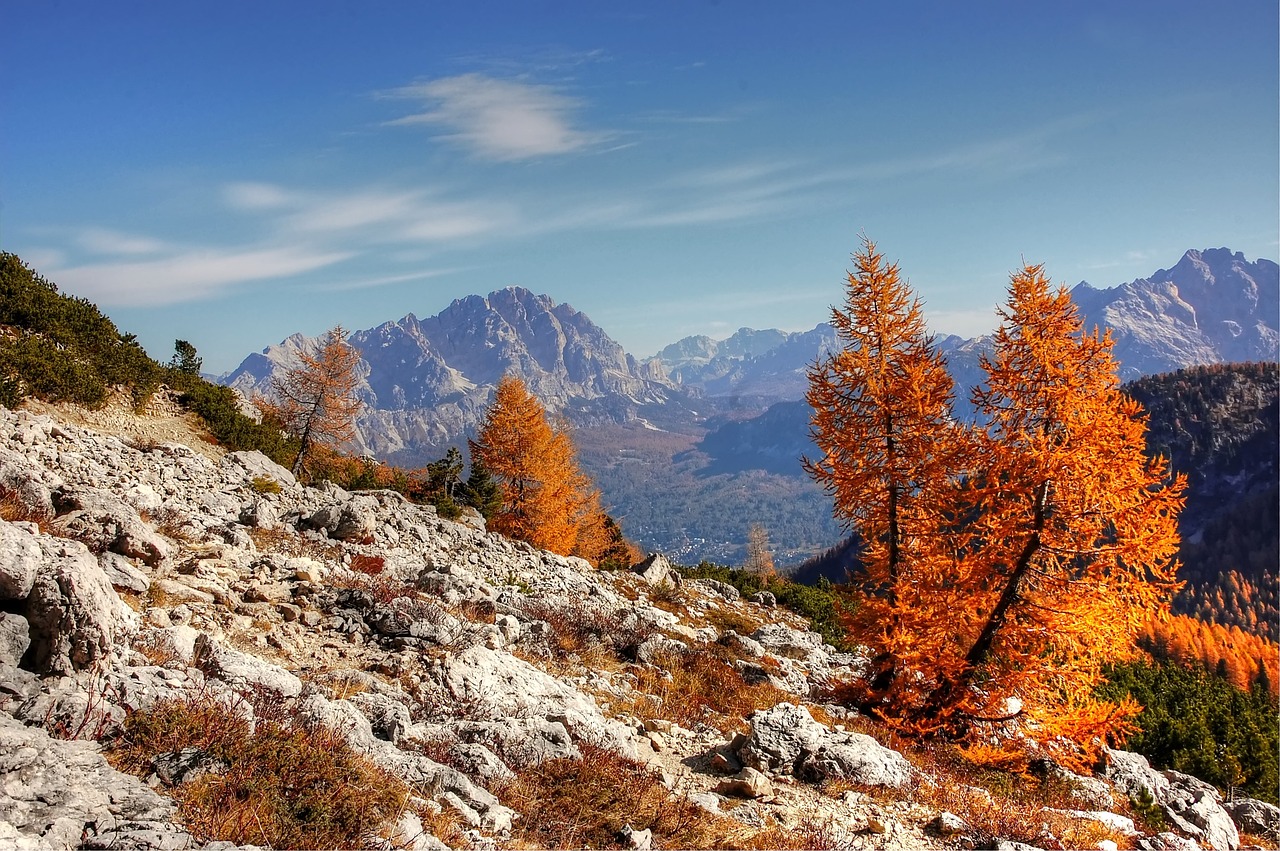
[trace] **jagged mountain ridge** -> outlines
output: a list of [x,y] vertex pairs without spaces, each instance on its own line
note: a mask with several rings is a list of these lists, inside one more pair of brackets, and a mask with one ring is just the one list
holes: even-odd
[[1084,316],[1086,327],[1100,326],[1111,330],[1124,378],[1167,372],[1190,366],[1230,362],[1276,360],[1280,334],[1275,326],[1280,315],[1280,274],[1276,263],[1265,259],[1249,262],[1242,253],[1221,248],[1186,252],[1174,267],[1117,287],[1099,290],[1082,281],[1070,293]]
[[[517,375],[549,408],[580,420],[633,421],[641,405],[663,404],[673,399],[675,388],[654,365],[641,365],[583,313],[523,288],[510,287],[482,297],[474,295],[455,300],[439,314],[420,320],[413,314],[350,334],[349,341],[361,354],[359,389],[366,408],[358,424],[361,447],[382,457],[429,452],[457,440],[478,422],[498,380],[508,372]],[[296,334],[249,357],[220,381],[247,394],[269,393],[273,375],[296,364],[299,351],[314,351],[318,340]]]
[[[1115,287],[1099,289],[1083,281],[1070,290],[1086,326],[1110,329],[1125,380],[1197,365],[1245,361],[1276,360],[1280,355],[1280,276],[1276,262],[1264,259],[1249,262],[1242,253],[1223,248],[1187,251],[1174,267]],[[806,332],[756,331],[744,328],[722,342],[693,336],[667,346],[653,358],[672,379],[711,396],[745,395],[772,396],[772,401],[802,399],[806,388],[805,368],[836,344],[831,325],[823,323]],[[968,339],[952,335],[939,338],[936,345],[946,354],[958,388],[971,387],[978,379],[978,355],[986,347],[986,337]],[[748,348],[743,343],[778,339],[778,344],[768,349]]]

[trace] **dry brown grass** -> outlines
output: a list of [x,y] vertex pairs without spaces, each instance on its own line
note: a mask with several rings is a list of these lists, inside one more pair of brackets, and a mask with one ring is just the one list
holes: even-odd
[[723,648],[712,645],[684,652],[659,654],[655,665],[637,669],[636,698],[626,705],[619,707],[642,719],[662,717],[688,727],[707,722],[726,733],[742,728],[744,717],[757,710],[770,708],[781,702],[796,700],[795,696],[766,683],[749,684],[731,664]]
[[0,519],[10,522],[33,522],[40,526],[42,532],[48,534],[47,527],[51,518],[47,513],[34,510],[29,506],[14,492],[6,487],[0,486]]
[[716,607],[707,611],[705,618],[708,623],[722,633],[732,630],[741,635],[749,635],[757,630],[762,625],[759,620],[749,617],[731,608],[725,607]]
[[376,555],[356,554],[352,556],[349,566],[351,570],[355,572],[372,576],[381,574],[385,566],[385,560],[383,556]]
[[657,632],[656,627],[628,617],[625,610],[606,611],[594,608],[583,608],[552,602],[542,598],[530,598],[521,606],[528,617],[544,621],[550,626],[552,634],[549,646],[544,648],[549,658],[532,658],[528,660],[539,664],[550,662],[552,668],[571,669],[584,666],[593,670],[618,670],[623,662],[634,660],[638,646]]
[[1262,835],[1247,833],[1242,831],[1240,834],[1240,848],[1276,849],[1280,847],[1280,836],[1274,835]]
[[732,819],[710,814],[681,796],[671,794],[643,764],[591,744],[580,744],[582,760],[554,759],[520,771],[515,779],[495,787],[495,795],[519,813],[509,847],[523,849],[622,848],[619,832],[628,824],[635,830],[653,830],[654,848],[720,848],[783,849],[833,847],[819,826],[806,826],[799,830],[770,829],[758,832]]
[[262,552],[275,552],[294,557],[308,557],[320,561],[341,562],[344,550],[341,544],[322,540],[303,535],[285,526],[281,526],[273,529],[250,527],[248,532],[256,547]]
[[423,824],[424,832],[438,838],[451,848],[463,848],[468,844],[464,834],[465,826],[460,816],[455,810],[431,802],[432,806],[419,808],[415,810]]
[[416,601],[425,599],[425,595],[410,585],[396,578],[392,575],[380,571],[372,574],[363,571],[355,572],[336,573],[325,579],[325,584],[332,588],[357,590],[365,592],[376,602],[385,605],[399,598],[404,598]]
[[164,702],[127,717],[122,735],[108,748],[107,757],[118,769],[141,776],[149,774],[154,756],[195,747],[229,764],[224,774],[208,774],[166,790],[178,803],[182,823],[201,841],[220,840],[264,845],[273,848],[349,848],[361,845],[378,827],[400,815],[411,791],[402,781],[351,750],[341,735],[323,726],[307,727],[290,722],[280,702],[254,701],[258,720],[253,724],[207,695],[194,695],[185,700]]

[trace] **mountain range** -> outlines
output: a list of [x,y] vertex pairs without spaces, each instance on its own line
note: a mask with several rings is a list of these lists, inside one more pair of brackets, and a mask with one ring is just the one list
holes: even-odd
[[[743,328],[725,340],[687,336],[641,362],[580,311],[525,289],[513,287],[456,300],[437,315],[419,320],[414,314],[351,334],[348,341],[362,353],[359,390],[366,407],[357,424],[359,449],[395,463],[415,465],[439,458],[449,445],[462,445],[480,419],[500,376],[514,372],[547,406],[576,425],[585,461],[627,532],[645,546],[688,558],[731,558],[740,552],[748,523],[756,519],[772,527],[780,557],[800,556],[835,542],[840,532],[828,518],[784,525],[758,513],[771,510],[757,501],[762,492],[807,514],[828,512],[822,493],[802,478],[796,458],[805,449],[807,366],[838,344],[832,326],[824,323],[801,333]],[[1186,252],[1178,263],[1139,280],[1101,290],[1083,281],[1070,291],[1088,326],[1110,329],[1124,378],[1201,364],[1278,358],[1280,282],[1277,263],[1221,248]],[[249,395],[269,392],[272,378],[318,341],[296,334],[249,357],[219,380]],[[990,338],[938,338],[961,393],[980,379],[979,358]],[[700,495],[692,504],[682,501],[676,526],[668,516],[658,529],[656,506],[679,490]],[[720,520],[712,520],[698,507],[711,501]]]
[[[349,341],[361,354],[359,394],[365,406],[358,425],[361,448],[381,457],[412,460],[414,456],[432,454],[459,440],[479,421],[499,379],[508,372],[518,375],[549,409],[564,413],[578,423],[634,420],[640,407],[666,405],[677,391],[654,364],[640,364],[581,311],[513,286],[482,297],[474,295],[455,300],[437,315],[421,320],[412,314],[350,335]],[[248,395],[269,394],[272,377],[297,363],[298,352],[315,350],[318,339],[296,334],[249,357],[220,381]]]

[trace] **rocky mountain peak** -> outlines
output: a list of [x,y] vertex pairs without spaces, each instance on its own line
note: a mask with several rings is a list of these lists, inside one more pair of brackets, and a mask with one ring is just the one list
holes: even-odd
[[[642,367],[581,311],[515,285],[483,296],[473,295],[454,300],[439,314],[419,320],[414,314],[351,334],[349,341],[362,354],[360,393],[367,407],[358,424],[363,448],[377,453],[432,452],[445,443],[456,440],[477,423],[498,381],[506,374],[516,374],[551,410],[564,411],[588,405],[595,416],[623,423],[635,416],[635,405],[665,402],[673,387],[660,371]],[[296,362],[296,353],[316,342],[297,333],[245,361],[221,381],[247,394],[269,392],[272,377]]]
[[1175,266],[1115,287],[1098,289],[1083,281],[1071,293],[1085,320],[1086,327],[1097,326],[1111,329],[1126,379],[1201,364],[1265,360],[1275,360],[1280,352],[1280,338],[1275,321],[1280,312],[1280,276],[1276,262],[1263,259],[1248,261],[1242,253],[1219,248],[1187,251]]

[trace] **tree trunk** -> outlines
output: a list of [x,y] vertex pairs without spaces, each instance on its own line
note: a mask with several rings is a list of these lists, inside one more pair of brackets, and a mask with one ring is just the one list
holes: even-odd
[[978,668],[985,663],[1014,603],[1020,599],[1021,582],[1030,569],[1033,557],[1040,548],[1042,534],[1045,524],[1049,481],[1043,481],[1037,489],[1032,532],[1017,559],[999,599],[990,614],[979,635],[965,657],[966,667],[954,680],[945,680],[934,689],[919,714],[925,718],[935,718],[969,687]]

